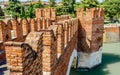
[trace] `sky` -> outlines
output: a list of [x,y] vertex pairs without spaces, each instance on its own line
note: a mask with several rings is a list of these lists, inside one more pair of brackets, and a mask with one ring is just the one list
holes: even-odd
[[[19,0],[19,1],[28,1],[28,0]],[[8,0],[0,0],[0,1],[8,1]],[[41,0],[41,1],[48,1],[48,0]],[[102,2],[103,0],[98,0],[98,1]],[[76,1],[80,1],[80,0],[76,0]],[[60,1],[60,0],[57,0],[57,1]],[[30,0],[29,0],[30,1]]]

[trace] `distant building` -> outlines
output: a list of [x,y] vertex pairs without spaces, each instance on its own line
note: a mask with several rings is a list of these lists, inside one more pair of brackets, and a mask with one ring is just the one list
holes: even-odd
[[[35,1],[27,2],[21,2],[24,6],[28,6],[32,3],[33,4],[37,3],[39,0],[33,0]],[[3,2],[0,4],[1,8],[5,8],[10,4],[7,2]],[[41,4],[45,5],[49,5],[49,3],[44,1],[41,1]]]

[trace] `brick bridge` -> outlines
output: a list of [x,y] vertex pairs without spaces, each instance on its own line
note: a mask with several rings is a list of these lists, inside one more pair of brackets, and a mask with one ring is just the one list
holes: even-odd
[[56,16],[56,9],[52,8],[48,9],[36,9],[36,18],[34,19],[30,19],[10,20],[6,20],[6,22],[0,21],[0,48],[2,53],[0,57],[1,57],[1,60],[6,58],[2,57],[6,54],[7,66],[10,71],[10,75],[69,75],[69,72],[72,65],[77,68],[91,68],[101,63],[101,59],[102,55],[101,50],[103,37],[104,11],[102,8],[98,8],[86,9],[85,14],[83,10],[84,9],[77,9],[76,14],[77,18],[72,18],[68,15],[66,15]]

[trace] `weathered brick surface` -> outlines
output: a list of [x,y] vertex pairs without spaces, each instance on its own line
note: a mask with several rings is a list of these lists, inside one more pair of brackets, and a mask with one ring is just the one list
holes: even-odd
[[[34,26],[34,25],[37,26],[33,21],[32,23],[30,19],[29,21],[26,19],[23,19],[19,20],[7,20],[4,22],[5,21],[0,21],[0,50],[5,50],[4,45],[3,43],[7,41],[18,41],[16,42],[20,41],[24,41],[26,37],[30,31],[30,24],[32,24]],[[3,53],[4,54],[0,54],[4,57],[0,57],[1,59],[5,59],[5,54]],[[42,22],[41,25],[43,25]],[[31,27],[34,28],[35,28],[35,27]]]
[[[28,75],[32,74],[33,75],[38,75],[36,74],[42,75],[42,71],[41,73],[42,69],[42,47],[43,49],[42,45],[42,41],[40,41],[39,40],[42,40],[41,34],[36,33],[32,34],[32,31],[29,35],[29,36],[32,35],[37,36],[32,38],[38,38],[38,37],[40,38],[35,40],[35,41],[33,40],[34,45],[33,43],[32,45],[31,42],[30,42],[29,43],[27,39],[26,43],[18,42],[7,42],[5,43],[6,47],[5,46],[6,50],[6,55],[8,68],[10,69],[11,73],[11,75],[16,73],[14,72],[19,72],[20,74],[21,75]],[[33,47],[34,47],[34,46],[35,42],[36,42],[37,42],[37,48],[38,46],[37,50],[34,48],[30,48]],[[38,44],[38,40],[39,41],[39,42]],[[29,40],[30,41],[32,40]]]
[[104,22],[104,18],[103,14],[104,16],[104,11],[101,7],[101,9],[93,8],[91,9],[86,9],[86,15],[83,14],[84,10],[83,12],[83,9],[78,9],[77,12],[77,16],[79,19],[80,23],[79,26],[80,24],[79,29],[80,27],[79,32],[79,37],[78,48],[79,50],[77,51],[89,52],[93,52],[99,50],[99,49],[102,45],[103,37],[103,31],[104,27],[103,26]]
[[[13,42],[7,42],[5,43],[6,47],[6,54],[8,67],[10,68],[11,72],[11,74],[15,74],[15,72],[20,72],[17,74],[26,75],[32,74],[34,75],[38,74],[40,75],[48,73],[50,74],[54,74],[55,71],[58,66],[57,66],[60,60],[60,57],[66,55],[64,56],[68,58],[67,61],[69,61],[70,54],[72,50],[73,50],[74,46],[75,45],[71,46],[69,45],[72,44],[73,41],[74,43],[77,41],[76,36],[77,38],[77,29],[74,29],[78,26],[77,24],[79,23],[75,23],[79,19],[74,19],[75,22],[70,25],[71,29],[75,30],[71,32],[68,31],[70,29],[69,26],[72,19],[71,20],[67,20],[66,27],[64,24],[66,21],[59,25],[54,25],[49,27],[48,30],[44,29],[41,29],[40,32],[30,32],[28,36],[26,38],[25,43]],[[69,36],[68,35],[64,36],[66,31],[65,29],[67,27],[67,32],[69,32],[69,34],[72,34],[71,38],[69,41],[68,39]],[[67,38],[66,40],[69,42],[67,46],[65,48],[64,42],[65,44],[64,38]],[[64,63],[63,67],[68,65],[68,62]],[[65,74],[67,69],[67,67],[66,67],[63,73],[61,74]],[[59,58],[57,60],[57,56],[60,52]],[[75,39],[72,41],[73,37]],[[61,62],[63,61],[61,58]],[[67,51],[67,53],[64,52]],[[36,69],[40,68],[39,69],[39,70]],[[69,48],[67,47],[70,47],[70,49]],[[74,37],[75,35],[76,37]],[[65,58],[64,60],[66,60]],[[14,64],[13,62],[14,60]],[[55,75],[57,75],[56,73]],[[62,68],[61,69],[62,71]]]
[[120,40],[120,26],[105,26],[104,33],[104,38],[103,42],[119,42]]
[[60,15],[62,16],[57,16],[57,22],[62,21],[60,22],[70,19],[70,16],[68,15]]
[[42,8],[38,9],[40,8],[36,9],[36,18],[41,18],[42,17],[49,18],[54,21],[56,20],[56,9],[54,8],[42,9],[44,8],[40,9]]
[[55,75],[66,75],[67,70],[68,66],[68,63],[72,52],[75,47],[76,43],[77,43],[77,39],[76,39],[78,35],[77,36],[78,32],[77,31],[74,35],[74,36],[66,47],[64,52],[62,56],[61,55],[61,60],[60,58],[57,64],[56,63],[56,68],[54,74]]
[[[43,56],[43,72],[50,72],[51,75],[53,71],[54,70],[57,58],[57,48],[56,50],[57,46],[57,44],[56,46],[57,42],[56,39],[55,39],[52,31],[50,30],[46,30],[48,31],[44,31],[43,38],[43,54],[42,52]],[[42,74],[44,75],[44,73]]]
[[34,19],[30,19],[30,31],[32,32],[33,31],[37,31],[37,29],[36,20]]
[[[103,15],[103,10],[101,9],[87,9],[86,12],[86,17],[84,17],[82,9],[77,10],[77,18],[72,18],[71,19],[69,15],[65,15],[57,17],[56,16],[56,9],[52,8],[50,9],[36,9],[36,19],[23,19],[19,21],[15,20],[9,22],[10,25],[7,29],[9,30],[6,30],[10,37],[11,34],[17,38],[12,41],[12,42],[7,42],[3,40],[3,39],[5,35],[3,35],[3,21],[0,22],[0,27],[2,32],[0,36],[0,40],[2,40],[2,42],[6,42],[5,45],[6,55],[8,67],[9,68],[11,72],[9,73],[12,75],[59,75],[66,75],[66,73],[68,66],[70,57],[73,50],[75,47],[78,51],[89,52],[97,51],[102,44],[103,25],[103,21],[104,19],[102,15]],[[14,34],[8,32],[12,30],[14,30],[13,32]],[[0,46],[5,46],[1,44]],[[13,42],[15,41],[17,41],[18,42]]]
[[4,49],[4,47],[2,43],[8,41],[18,41],[16,42],[20,41],[24,41],[26,37],[28,34],[29,33],[33,31],[40,31],[42,29],[47,29],[52,23],[50,19],[46,18],[41,18],[39,19],[26,19],[14,20],[16,19],[12,20],[6,20],[6,22],[2,21],[0,21],[0,40],[1,46],[0,44],[0,49]]
[[13,33],[10,34],[13,34],[12,39],[16,39],[16,41],[20,41],[23,40],[23,34],[22,25],[19,25],[21,24],[17,21],[19,20],[14,20],[16,19],[12,20]]
[[63,25],[61,24],[59,24],[58,27],[57,40],[57,49],[58,57],[63,54],[64,50],[63,52],[64,46],[64,34]]
[[22,19],[21,22],[22,27],[23,31],[23,36],[25,36],[30,32],[30,28],[29,23],[27,19]]
[[9,24],[7,25],[2,21],[0,21],[0,40],[1,42],[11,40],[10,34],[8,33],[10,33]]

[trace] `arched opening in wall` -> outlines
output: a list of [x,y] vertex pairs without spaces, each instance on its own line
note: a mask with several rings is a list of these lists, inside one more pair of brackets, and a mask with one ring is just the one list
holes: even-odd
[[74,49],[71,55],[69,60],[68,67],[66,75],[69,75],[72,68],[77,68],[77,50]]

